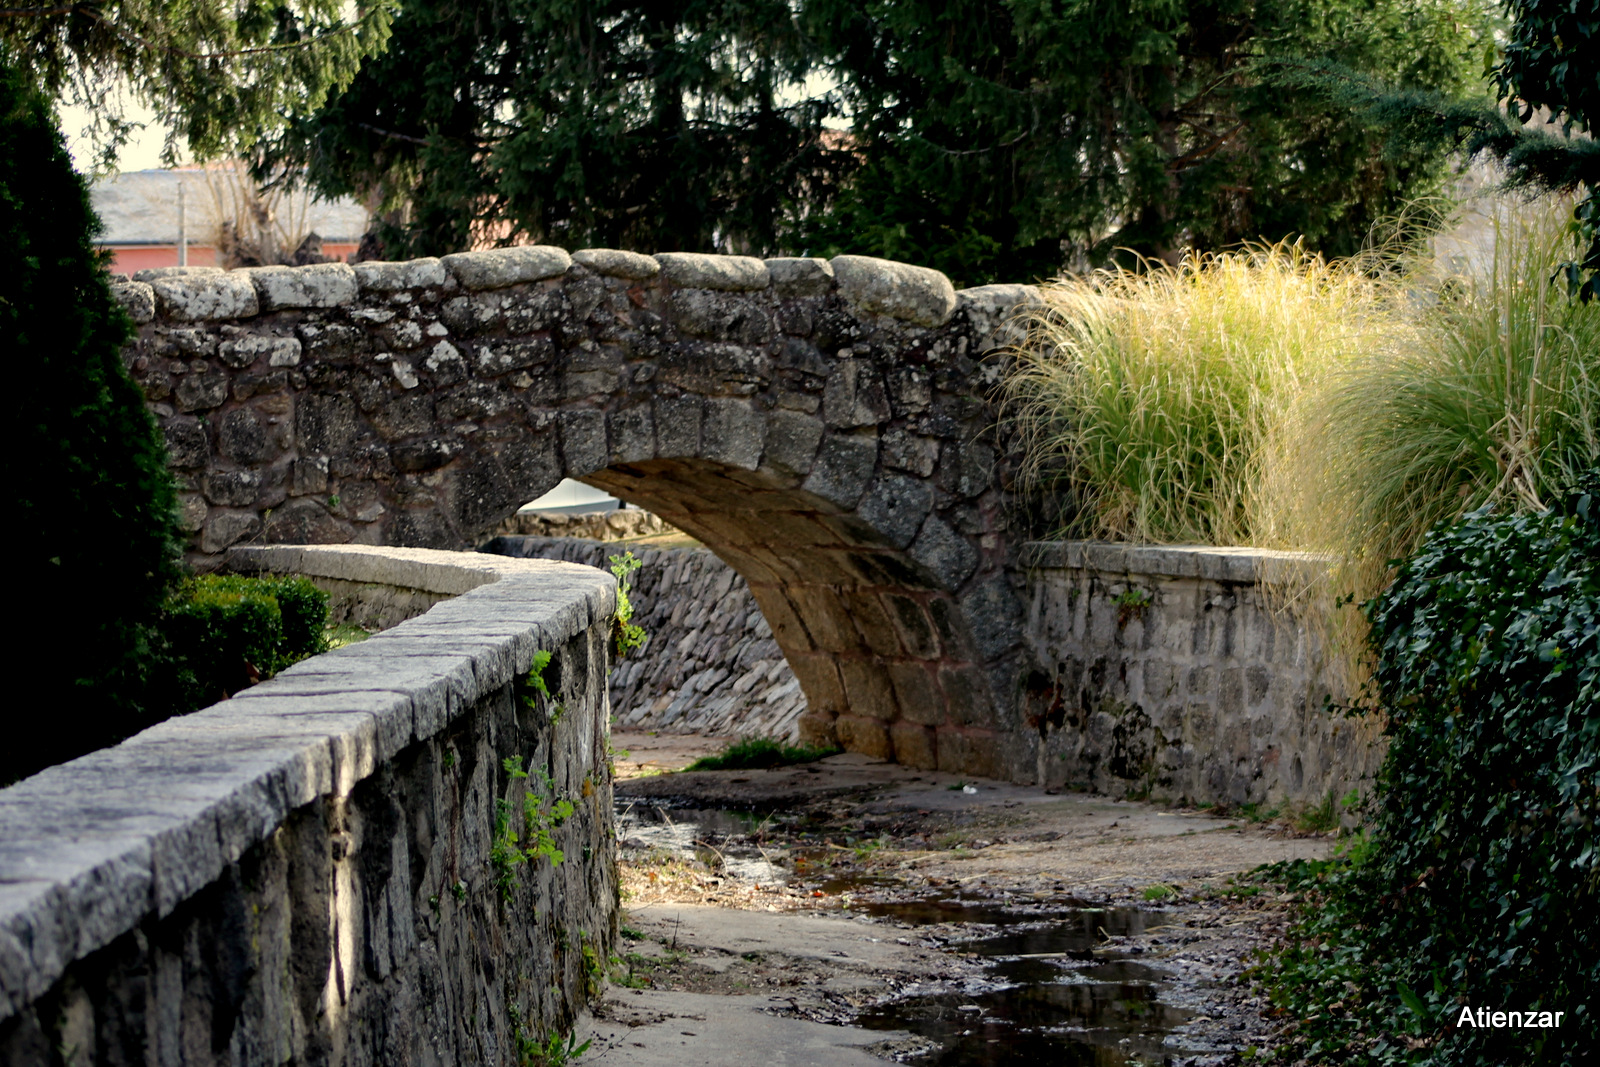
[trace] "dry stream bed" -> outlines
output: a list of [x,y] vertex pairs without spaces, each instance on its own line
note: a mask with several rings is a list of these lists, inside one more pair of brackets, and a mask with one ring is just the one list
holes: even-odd
[[582,1062],[657,1065],[1011,1065],[1229,1064],[1272,1045],[1280,1027],[1242,973],[1287,920],[1287,904],[1233,877],[1274,860],[1325,855],[1331,840],[1214,815],[918,771],[846,754],[804,767],[662,774],[722,745],[717,739],[617,735],[616,747],[632,750],[616,790],[624,895],[623,930],[605,993],[578,1035],[594,1042]]

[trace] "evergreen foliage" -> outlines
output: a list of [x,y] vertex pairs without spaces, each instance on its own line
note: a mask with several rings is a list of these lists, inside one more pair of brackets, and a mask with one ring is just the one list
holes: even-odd
[[1468,156],[1487,154],[1503,163],[1509,188],[1580,194],[1574,209],[1574,228],[1579,244],[1578,258],[1562,265],[1561,274],[1571,295],[1588,302],[1600,294],[1600,143],[1594,139],[1594,122],[1600,114],[1600,0],[1504,0],[1512,24],[1501,58],[1492,73],[1498,104],[1474,95],[1402,86],[1329,60],[1281,62],[1270,81],[1287,89],[1316,95],[1355,114],[1365,125],[1386,130],[1389,153],[1463,149]]
[[207,158],[249,148],[260,132],[277,126],[288,116],[309,113],[347,84],[363,58],[383,49],[395,0],[364,0],[356,6],[337,0],[131,0],[65,4],[40,0],[23,0],[0,13],[0,59],[21,68],[43,91],[90,110],[106,166],[114,161],[116,148],[137,128],[124,117],[121,82],[154,111],[158,123],[169,130],[168,154],[184,139],[197,158]]
[[386,214],[378,230],[386,258],[460,251],[475,240],[527,236],[568,247],[619,247],[650,251],[775,251],[807,203],[824,204],[849,156],[825,148],[821,127],[832,106],[824,95],[788,102],[782,94],[813,70],[814,54],[784,0],[671,0],[646,4],[601,0],[405,0],[386,54],[366,64],[349,89],[274,144],[273,162],[308,168],[310,179],[324,195],[354,194],[382,202]]
[[[1289,1055],[1317,1062],[1446,1064],[1479,1067],[1592,1062],[1600,1043],[1600,729],[1600,474],[1599,470],[1547,512],[1503,513],[1486,507],[1434,532],[1400,571],[1392,587],[1367,606],[1377,660],[1375,679],[1390,738],[1372,838],[1353,851],[1353,862],[1293,873],[1314,896],[1286,951],[1263,971],[1280,1004],[1304,1021]],[[1457,1025],[1461,1007],[1566,1013],[1559,1029],[1492,1029]]]
[[1160,0],[1062,5],[1036,0],[675,0],[646,4],[621,0],[403,1],[389,52],[364,66],[350,89],[272,143],[266,165],[306,166],[318,190],[383,200],[385,256],[458,251],[472,240],[526,238],[565,245],[772,254],[866,253],[937,266],[962,285],[1054,274],[1064,263],[1104,262],[1117,245],[1168,256],[1185,247],[1213,249],[1244,239],[1302,234],[1325,252],[1354,251],[1376,218],[1438,182],[1444,153],[1436,144],[1394,147],[1315,93],[1270,86],[1257,73],[1261,60],[1308,53],[1330,57],[1370,76],[1430,91],[1461,92],[1480,71],[1486,21],[1476,0]]
[[162,665],[162,715],[184,713],[226,698],[303,658],[324,651],[329,596],[304,577],[208,575],[182,582],[165,603],[159,625],[166,661]]
[[140,700],[150,665],[151,628],[177,565],[173,491],[157,429],[121,361],[120,350],[132,327],[108,288],[100,257],[90,242],[98,228],[83,179],[74,172],[46,102],[21,73],[0,63],[0,336],[6,340],[8,419],[15,451],[7,466],[12,495],[12,573],[20,586],[10,648],[15,683],[30,680],[6,702],[6,743],[0,746],[0,783],[126,735],[145,724]]

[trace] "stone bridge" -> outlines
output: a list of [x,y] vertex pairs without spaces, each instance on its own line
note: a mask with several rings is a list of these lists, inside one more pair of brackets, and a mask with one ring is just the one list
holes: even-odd
[[955,291],[942,273],[866,257],[760,259],[532,246],[393,263],[145,272],[114,289],[140,326],[125,356],[166,436],[197,568],[216,566],[227,549],[243,543],[354,543],[460,549],[564,477],[580,478],[657,514],[702,540],[746,578],[808,698],[804,735],[914,765],[1024,780],[1036,776],[1038,732],[1021,728],[1030,669],[1022,634],[1023,607],[989,400],[1002,368],[984,357],[1002,343],[1011,311],[1038,296],[1025,285]]

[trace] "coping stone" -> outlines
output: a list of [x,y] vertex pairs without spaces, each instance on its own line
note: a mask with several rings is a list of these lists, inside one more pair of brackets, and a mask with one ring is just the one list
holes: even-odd
[[147,268],[139,270],[132,275],[132,281],[147,283],[159,278],[163,278],[224,273],[224,269],[216,266],[170,266],[166,267]]
[[125,282],[110,285],[110,290],[112,295],[125,309],[134,323],[139,324],[150,322],[155,316],[155,297],[153,288],[148,283],[136,282]]
[[354,301],[359,289],[355,273],[349,265],[341,263],[328,263],[294,267],[276,266],[249,268],[245,271],[254,285],[263,311],[291,308],[324,308],[341,306]]
[[156,277],[150,283],[160,310],[170,319],[178,321],[203,322],[256,317],[260,309],[257,291],[246,272],[217,272],[213,273],[193,273]]
[[1139,574],[1250,583],[1301,569],[1328,565],[1332,558],[1313,553],[1266,550],[1246,547],[1136,545],[1093,541],[1030,542],[1022,546],[1020,557],[1023,567],[1049,570],[1073,569],[1115,574]]
[[418,288],[443,287],[449,277],[441,260],[436,257],[424,257],[401,262],[365,261],[351,265],[358,283],[363,290],[386,293]]
[[658,253],[654,258],[660,265],[662,278],[671,285],[682,288],[699,288],[724,291],[755,291],[767,288],[770,282],[770,275],[766,264],[762,260],[747,256],[730,256],[676,252]]
[[774,290],[781,296],[788,297],[823,296],[832,290],[835,284],[834,270],[828,260],[818,257],[780,257],[765,260]]
[[629,251],[610,249],[585,249],[572,253],[572,261],[598,273],[629,280],[642,281],[655,277],[661,270],[661,265],[651,256]]
[[570,268],[572,260],[566,251],[555,246],[533,245],[453,254],[442,257],[442,265],[456,276],[463,287],[469,290],[492,290],[562,275]]
[[947,276],[936,270],[874,257],[843,255],[830,260],[842,297],[869,312],[881,314],[926,327],[938,327],[948,321],[957,306],[955,291]]

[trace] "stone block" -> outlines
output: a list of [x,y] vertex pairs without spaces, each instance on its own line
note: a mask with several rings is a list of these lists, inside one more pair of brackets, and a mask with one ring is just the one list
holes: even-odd
[[932,506],[932,488],[924,481],[903,475],[886,473],[879,475],[858,505],[857,514],[884,540],[898,548],[907,548],[917,536]]
[[162,427],[165,439],[169,463],[172,467],[182,470],[191,470],[203,467],[209,454],[209,444],[204,426],[196,419],[179,417],[166,420]]
[[111,292],[114,299],[121,304],[134,323],[139,324],[149,323],[154,317],[156,307],[154,290],[150,285],[139,282],[111,285]]
[[860,633],[873,653],[881,657],[894,658],[905,654],[898,632],[880,597],[874,593],[845,591],[841,595],[844,603]]
[[841,746],[847,751],[864,755],[881,760],[893,760],[894,752],[887,724],[876,719],[842,713],[835,721],[833,725]]
[[698,395],[657,395],[653,401],[657,431],[657,454],[662,458],[699,458],[703,416],[702,400]]
[[953,592],[958,589],[976,569],[979,559],[977,551],[969,541],[936,515],[929,515],[910,548],[910,555],[934,577],[940,588]]
[[654,411],[650,405],[638,405],[607,415],[607,431],[611,463],[632,463],[654,459],[656,454]]
[[932,726],[937,726],[949,721],[945,700],[937,685],[935,664],[913,661],[899,661],[887,664],[887,671],[902,718],[910,722]]
[[256,290],[247,275],[241,272],[226,273],[218,272],[207,274],[187,274],[155,278],[150,282],[160,312],[170,320],[188,322],[218,321],[253,317],[258,314],[260,306]]
[[236,408],[223,416],[217,430],[217,450],[224,457],[246,466],[260,463],[269,456],[270,449],[262,422],[250,408]]
[[140,269],[131,276],[133,282],[148,283],[158,279],[203,275],[219,275],[225,273],[223,268],[215,266],[197,266],[172,266]]
[[957,306],[955,292],[947,276],[938,271],[874,257],[846,255],[834,257],[831,262],[841,296],[871,313],[886,315],[926,327],[938,327],[948,321]]
[[815,712],[838,713],[848,706],[834,657],[827,653],[792,653],[788,655],[790,668],[800,683],[810,709]]
[[606,421],[603,411],[592,409],[562,411],[560,418],[562,452],[567,477],[578,478],[607,466],[609,462],[606,435]]
[[354,528],[332,516],[319,504],[309,499],[301,499],[292,501],[273,512],[266,524],[265,541],[285,544],[338,544],[348,542],[354,535]]
[[289,308],[330,308],[352,303],[356,298],[359,288],[355,273],[349,265],[341,263],[326,263],[298,267],[276,266],[249,268],[245,271],[255,288],[262,311],[270,311]]
[[989,778],[999,778],[1004,770],[999,739],[990,732],[949,726],[937,728],[936,744],[939,771]]
[[894,759],[900,764],[922,770],[934,770],[938,767],[936,733],[930,727],[911,722],[900,721],[890,724],[889,730]]
[[857,631],[852,617],[839,592],[826,585],[793,586],[787,590],[787,598],[804,626],[815,648],[830,653],[861,653],[867,649]]
[[585,249],[572,253],[572,261],[600,274],[635,281],[646,281],[660,273],[661,266],[653,257],[634,252],[611,249]]
[[803,476],[809,473],[821,441],[823,426],[821,421],[805,413],[779,409],[766,415],[765,464],[785,473]]
[[849,657],[840,659],[838,666],[845,692],[846,707],[851,715],[869,717],[886,722],[893,721],[901,716],[891,682],[882,662],[875,659]]
[[831,371],[824,387],[823,406],[826,424],[832,429],[849,429],[870,426],[875,427],[888,419],[890,411],[882,378],[870,361],[857,359],[841,360]]
[[312,495],[326,492],[329,484],[329,461],[327,456],[307,456],[292,461],[291,492],[295,495]]
[[913,597],[895,594],[883,594],[882,598],[889,611],[905,654],[922,659],[935,659],[941,655],[940,643],[937,631],[927,611],[921,602]]
[[202,492],[213,505],[227,507],[248,507],[256,503],[262,487],[262,475],[255,471],[207,472],[201,479]]
[[1023,606],[1003,574],[988,579],[961,598],[961,608],[969,626],[979,653],[985,659],[994,659],[1020,644],[1022,639]]
[[729,398],[710,398],[705,401],[701,451],[702,458],[753,471],[759,467],[764,445],[765,419],[748,401]]
[[803,484],[805,490],[840,508],[853,508],[860,499],[871,479],[877,461],[878,441],[876,433],[864,434],[828,433],[824,439],[809,476]]
[[834,287],[834,274],[831,264],[825,259],[814,257],[781,257],[765,259],[773,290],[781,297],[792,298],[826,296]]
[[660,266],[662,280],[675,287],[708,289],[726,291],[753,291],[768,288],[770,277],[766,266],[761,260],[751,257],[671,252],[658,254],[654,257]]
[[536,245],[452,254],[442,257],[442,265],[456,276],[464,288],[475,291],[499,289],[561,275],[569,269],[572,260],[565,250],[552,246]]
[[835,727],[836,713],[808,710],[798,718],[797,727],[801,744],[821,748],[832,748],[839,747],[839,739]]
[[1026,333],[1026,315],[1043,307],[1043,300],[1037,286],[1018,284],[992,284],[960,290],[956,294],[957,306],[966,313],[973,327],[975,354],[981,354],[1001,347],[1020,343]]
[[449,278],[441,260],[433,256],[397,262],[369,261],[353,264],[351,268],[362,290],[385,294],[414,289],[443,287]]
[[996,720],[995,709],[987,675],[981,668],[972,664],[942,665],[938,670],[938,678],[950,721],[961,725],[993,726]]
[[257,533],[261,528],[260,518],[254,512],[217,512],[205,523],[201,538],[201,550],[210,553],[220,553],[240,541]]

